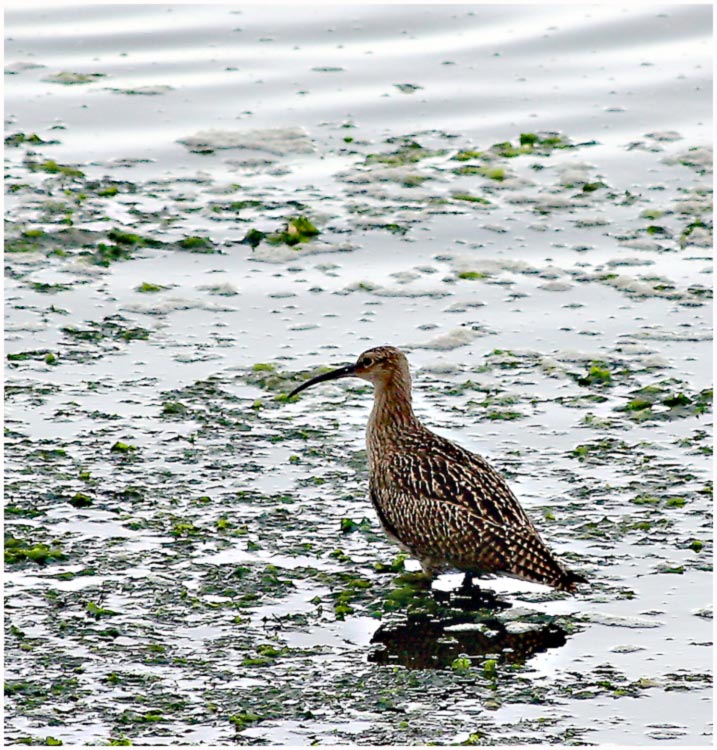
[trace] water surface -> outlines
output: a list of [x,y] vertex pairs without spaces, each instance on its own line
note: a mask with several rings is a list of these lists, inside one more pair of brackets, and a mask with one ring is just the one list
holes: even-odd
[[[11,535],[6,576],[6,735],[9,741],[259,744],[590,743],[706,745],[711,743],[712,582],[711,457],[711,8],[707,6],[200,6],[122,5],[14,8],[6,13],[6,534]],[[460,579],[446,574],[426,593],[408,583],[397,551],[382,535],[367,498],[363,433],[372,394],[359,383],[327,384],[288,404],[281,396],[319,367],[345,364],[367,347],[386,342],[405,348],[413,368],[416,411],[435,430],[486,456],[504,472],[550,545],[593,583],[573,598],[517,581],[490,580],[472,601],[450,593]],[[319,232],[286,245],[302,216]]]

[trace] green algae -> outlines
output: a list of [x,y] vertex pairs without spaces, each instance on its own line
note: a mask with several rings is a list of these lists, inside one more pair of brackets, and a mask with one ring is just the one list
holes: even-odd
[[712,455],[712,447],[710,444],[704,445],[701,444],[705,442],[709,443],[711,440],[711,435],[705,430],[700,429],[692,431],[693,433],[690,437],[680,438],[675,441],[675,445],[676,445],[682,448],[693,448],[695,453],[708,455]]
[[633,498],[631,502],[637,505],[656,505],[660,503],[660,498],[648,495],[643,495]]
[[189,521],[177,521],[171,526],[170,533],[175,537],[190,537],[199,535],[203,533],[199,527],[195,526],[193,522]]
[[498,181],[503,181],[506,175],[505,170],[501,167],[487,167],[480,171],[480,174],[486,178]]
[[229,715],[228,720],[234,727],[237,732],[240,732],[248,726],[261,720],[261,716],[249,711]]
[[519,137],[519,142],[522,147],[531,147],[534,152],[547,155],[553,150],[574,149],[580,147],[597,145],[597,141],[591,140],[575,144],[571,142],[568,137],[560,133],[521,133]]
[[12,148],[18,147],[22,145],[32,146],[47,145],[56,145],[60,143],[58,140],[45,140],[35,133],[26,134],[23,132],[17,132],[5,137],[5,146]]
[[88,616],[98,620],[104,617],[110,617],[118,615],[119,613],[104,607],[94,601],[88,601],[85,608]]
[[5,356],[9,362],[20,362],[28,360],[42,360],[47,362],[47,357],[50,355],[55,356],[48,350],[43,349],[39,350],[32,350],[23,352],[9,353]]
[[412,574],[404,573],[394,579],[392,588],[386,592],[382,601],[375,604],[372,608],[373,616],[379,616],[383,613],[404,612],[414,615],[424,613],[435,613],[438,609],[438,603],[428,591],[428,579],[422,574]]
[[506,178],[506,173],[504,168],[498,166],[480,165],[466,165],[453,169],[453,173],[459,176],[480,176],[497,181],[502,181]]
[[252,250],[259,246],[265,237],[266,233],[256,229],[252,227],[245,235],[241,241],[242,244],[246,244],[250,246]]
[[[458,161],[470,161],[478,159],[489,162],[498,159],[511,159],[525,155],[548,156],[555,150],[575,149],[581,146],[596,145],[595,141],[574,144],[565,135],[558,133],[521,133],[515,143],[509,140],[498,142],[484,150],[466,149],[458,151],[451,159]],[[466,167],[453,170],[457,174],[462,175],[469,174],[477,174],[485,176],[491,176],[487,171],[490,167],[482,167],[474,165],[467,165]],[[588,186],[585,192],[591,192],[605,186],[602,182],[584,183]],[[492,179],[503,179],[503,177],[492,177]]]
[[616,411],[625,413],[632,421],[661,420],[678,419],[702,415],[711,411],[713,394],[712,389],[703,389],[697,392],[688,391],[684,384],[674,380],[665,380],[630,392],[627,403],[616,407]]
[[77,492],[67,501],[76,508],[85,508],[93,506],[93,499],[87,495],[81,492]]
[[340,530],[343,535],[357,531],[365,531],[371,529],[371,522],[364,516],[359,523],[350,518],[342,518],[340,522]]
[[489,149],[491,153],[504,158],[513,158],[523,154],[532,153],[534,145],[533,143],[522,143],[516,147],[509,141],[495,143]]
[[573,449],[569,455],[581,461],[585,461],[599,463],[611,462],[615,455],[625,455],[629,454],[631,449],[629,445],[623,441],[612,437],[607,437],[588,443],[580,444]]
[[673,565],[666,563],[657,566],[656,572],[664,574],[670,574],[683,575],[685,571],[685,567],[681,565]]
[[[71,256],[75,253],[75,246],[80,245],[79,256],[91,264],[108,267],[115,261],[132,259],[136,249],[144,247],[163,247],[163,242],[115,228],[105,232],[99,232],[72,228],[71,211],[67,211],[67,204],[53,204],[53,210],[63,214],[63,218],[54,217],[57,224],[69,224],[71,228],[66,228],[49,231],[38,229],[23,229],[19,235],[6,237],[6,252],[16,253],[25,252],[43,252],[60,258]],[[48,285],[47,291],[53,291],[52,285]],[[112,244],[103,241],[108,239]]]
[[402,553],[397,556],[390,564],[379,562],[374,563],[374,570],[379,573],[395,573],[405,571],[405,561],[408,556]]
[[165,721],[167,720],[163,714],[163,713],[156,711],[150,711],[142,713],[136,711],[126,710],[117,718],[117,722],[123,724],[137,724],[141,725],[152,724]]
[[298,216],[288,220],[282,230],[278,232],[268,234],[265,239],[269,244],[276,245],[284,244],[292,247],[301,243],[305,243],[318,236],[320,232],[312,222],[306,216]]
[[465,149],[459,151],[451,157],[452,160],[459,161],[468,161],[480,158],[484,156],[483,152],[469,149]]
[[374,164],[379,164],[390,167],[400,167],[415,164],[425,159],[443,155],[446,151],[438,150],[434,151],[423,147],[420,143],[409,138],[393,138],[386,141],[389,143],[399,143],[399,147],[393,151],[368,154],[365,159],[365,164],[369,165]]
[[52,546],[50,547],[42,543],[36,543],[28,542],[11,536],[4,539],[4,560],[7,565],[14,565],[29,561],[42,565],[54,561],[64,560],[66,556],[60,548]]
[[155,239],[130,232],[115,227],[107,232],[107,238],[111,241],[119,245],[126,245],[142,247],[161,247],[164,243]]
[[261,201],[250,199],[245,199],[247,200],[232,201],[223,207],[223,210],[227,210],[235,212],[239,212],[248,208],[259,208],[263,205]]
[[72,288],[70,285],[59,283],[31,282],[29,286],[33,291],[44,294],[53,294],[61,292],[68,291]]
[[456,657],[451,664],[451,670],[458,672],[467,672],[471,670],[472,664],[471,660],[466,657]]
[[167,401],[162,404],[162,414],[170,416],[183,416],[189,413],[189,409],[186,404],[179,401]]
[[679,238],[680,246],[683,247],[687,244],[690,237],[695,230],[702,229],[711,231],[712,229],[711,223],[707,224],[701,220],[696,220],[689,223],[682,231]]
[[404,235],[408,232],[409,228],[408,226],[399,224],[394,222],[388,222],[386,223],[381,223],[373,224],[371,228],[378,229],[382,229],[396,235]]
[[491,680],[495,680],[498,677],[497,662],[495,659],[487,659],[483,665],[483,673],[486,678]]
[[60,175],[64,177],[75,178],[84,178],[86,174],[77,168],[67,165],[62,165],[51,159],[48,159],[42,162],[29,162],[28,165],[31,171],[42,171],[54,175]]
[[44,739],[39,739],[32,737],[24,737],[13,740],[14,743],[26,745],[55,746],[62,746],[64,742],[50,735],[45,737]]
[[163,291],[169,288],[168,286],[147,282],[143,282],[134,290],[140,293],[154,293],[158,292]]
[[591,193],[596,191],[600,189],[603,189],[608,187],[604,182],[600,181],[596,181],[592,182],[585,182],[582,186],[582,192],[587,193]]
[[526,415],[520,412],[509,410],[500,410],[490,409],[484,413],[483,418],[489,421],[513,421],[526,418]]
[[[357,599],[366,598],[366,593],[373,585],[372,581],[364,578],[354,577],[350,574],[345,574],[340,576],[344,586],[341,590],[332,592],[331,597],[334,601],[333,609],[336,619],[342,621],[349,615],[355,612],[353,604]],[[343,562],[350,562],[350,558],[344,556]]]
[[110,451],[111,453],[130,454],[135,452],[138,450],[137,447],[122,441],[117,441],[111,446]]
[[33,518],[44,514],[44,511],[40,510],[35,507],[24,507],[11,502],[5,505],[3,511],[5,516],[8,516],[22,518]]
[[96,343],[106,339],[128,342],[136,340],[147,340],[150,336],[150,330],[139,327],[127,327],[123,324],[124,320],[120,315],[106,316],[102,321],[91,321],[88,328],[79,328],[72,326],[64,326],[60,330],[73,340],[87,342]]
[[6,235],[4,243],[4,249],[6,253],[28,253],[41,251],[43,247],[43,241],[45,234],[43,230],[25,230],[18,236],[14,237]]
[[480,196],[475,196],[469,193],[465,192],[454,192],[451,196],[452,199],[466,202],[475,203],[483,205],[489,205],[492,203],[487,199]]
[[267,233],[253,228],[246,233],[241,242],[249,245],[254,249],[264,241],[271,245],[286,245],[290,247],[294,247],[300,244],[309,242],[320,234],[320,230],[305,216],[300,215],[287,220],[281,230]]
[[84,257],[92,264],[107,268],[114,262],[124,260],[129,260],[133,258],[133,253],[129,248],[118,245],[109,245],[99,242],[94,251],[87,251],[83,252]]
[[178,242],[179,248],[197,253],[213,253],[218,251],[215,245],[209,237],[199,236],[187,236]]
[[611,385],[613,382],[612,374],[610,370],[604,362],[592,362],[586,374],[577,377],[577,383],[584,386],[605,385]]
[[[559,133],[521,133],[516,142],[508,141],[500,141],[485,149],[480,150],[472,149],[462,149],[452,156],[453,161],[472,161],[478,159],[489,162],[498,159],[512,159],[524,155],[549,156],[555,149],[573,149],[579,146],[594,145],[594,141],[578,144],[574,144],[565,136]],[[453,170],[457,174],[486,174],[479,169],[479,166],[465,171]],[[592,191],[604,186],[602,183],[592,183]],[[591,192],[590,188],[585,192]]]
[[332,368],[322,366],[308,370],[296,372],[282,370],[277,366],[271,363],[257,363],[243,373],[243,379],[248,383],[273,392],[279,392],[279,395],[284,395],[302,382],[325,372],[329,372]]

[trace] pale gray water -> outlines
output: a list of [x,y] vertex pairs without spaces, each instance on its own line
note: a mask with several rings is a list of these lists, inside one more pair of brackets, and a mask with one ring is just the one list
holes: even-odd
[[[6,353],[6,535],[65,554],[43,565],[11,556],[6,581],[6,737],[81,743],[127,738],[136,743],[594,743],[700,745],[711,744],[711,146],[711,8],[707,6],[123,6],[12,7],[6,14]],[[288,405],[273,399],[293,382],[282,374],[350,361],[364,348],[384,341],[410,349],[418,413],[440,432],[485,455],[504,470],[551,545],[594,582],[574,599],[510,580],[485,583],[513,606],[500,616],[515,629],[551,622],[568,632],[564,645],[515,643],[527,656],[517,664],[499,647],[498,679],[490,679],[476,640],[456,647],[442,669],[415,668],[452,638],[409,629],[394,653],[387,624],[402,625],[413,598],[397,607],[402,585],[372,566],[393,561],[396,551],[381,535],[367,499],[362,440],[371,395],[357,386],[327,385]],[[274,232],[298,214],[311,218],[321,234],[297,247],[238,244],[250,229]],[[513,156],[490,145],[555,131],[575,148],[545,148]],[[449,669],[460,648],[473,657],[470,670]],[[121,257],[102,264],[99,243],[118,247]],[[171,244],[145,247],[112,229]],[[341,519],[370,522],[342,535]],[[204,252],[188,252],[195,236],[208,238]],[[271,381],[261,363],[272,363],[283,378]],[[448,590],[457,581],[445,575],[435,587]],[[118,440],[138,450],[110,452]],[[167,288],[139,292],[142,282]]]

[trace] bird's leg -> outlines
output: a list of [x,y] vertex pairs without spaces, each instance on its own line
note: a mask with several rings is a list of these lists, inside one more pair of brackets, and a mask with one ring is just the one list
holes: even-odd
[[[466,571],[462,582],[460,588],[461,592],[471,593],[473,590],[473,573],[470,571]],[[476,591],[479,591],[479,587],[476,587]]]

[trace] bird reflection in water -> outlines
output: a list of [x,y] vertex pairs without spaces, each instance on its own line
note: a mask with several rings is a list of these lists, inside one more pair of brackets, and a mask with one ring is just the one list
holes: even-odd
[[540,623],[518,620],[505,622],[496,616],[496,610],[506,609],[512,606],[498,599],[489,591],[481,590],[468,593],[432,591],[442,612],[427,612],[409,613],[403,621],[382,625],[374,634],[370,642],[375,645],[368,657],[369,662],[381,665],[400,665],[410,669],[441,669],[449,666],[461,656],[478,661],[487,656],[503,663],[522,664],[535,654],[564,645],[567,633],[553,621]]

